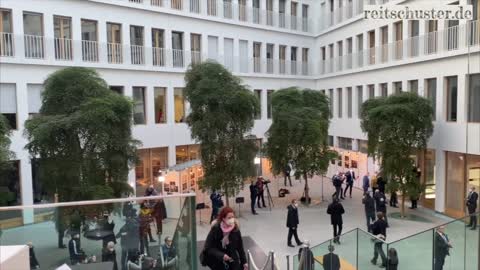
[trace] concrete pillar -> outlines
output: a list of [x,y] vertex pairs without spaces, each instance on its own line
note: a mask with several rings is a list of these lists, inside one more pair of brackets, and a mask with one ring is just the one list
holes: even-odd
[[437,85],[436,94],[436,116],[435,118],[437,122],[444,122],[445,120],[445,116],[443,113],[444,108],[446,108],[446,102],[444,97],[445,93],[445,87],[444,78],[440,76],[436,78],[436,87]]
[[252,73],[254,72],[253,57],[253,41],[249,40],[248,41],[248,52],[247,56],[248,62],[248,73]]
[[175,118],[174,101],[174,90],[173,86],[169,85],[171,86],[167,87],[166,99],[167,111],[167,123],[169,126],[173,126],[175,123],[174,116]]
[[410,30],[409,32],[410,21],[408,21],[404,20],[402,23],[402,38],[404,42],[403,43],[403,59],[405,59],[409,57],[408,53],[409,51],[408,46],[409,48],[410,41],[409,43]]
[[53,14],[49,13],[45,13],[44,15],[43,13],[44,31],[44,55],[46,60],[50,62],[56,61],[55,60],[55,56],[54,35],[54,29]]
[[466,95],[466,91],[465,91],[467,84],[466,77],[464,74],[460,74],[457,78],[458,78],[457,93],[457,123],[467,123],[468,106],[464,105],[469,103],[467,103],[468,98]]
[[184,55],[185,62],[185,66],[186,66],[190,65],[191,61],[191,33],[189,32],[184,32],[184,51],[185,57]]
[[[446,167],[445,169],[446,162],[446,158],[445,151],[437,148],[435,151],[436,180],[435,199],[435,210],[442,213],[445,211],[446,193],[445,187],[446,185]],[[437,93],[439,92],[441,91],[437,91]]]
[[151,32],[152,27],[148,26],[145,26],[144,29],[144,48],[145,52],[144,54],[145,60],[144,58],[145,64],[148,68],[149,67],[153,66],[152,45],[152,30]]
[[418,95],[424,97],[426,97],[425,80],[426,79],[420,78],[418,81]]
[[367,66],[369,63],[368,53],[369,45],[369,36],[368,32],[363,32],[363,51],[364,49],[363,58],[363,66]]
[[218,51],[217,56],[218,54],[217,60],[220,64],[224,65],[225,64],[225,60],[224,43],[224,37],[222,36],[218,36]]
[[272,1],[273,7],[273,15],[272,13],[273,19],[273,26],[275,27],[279,27],[279,0],[274,0]]
[[123,51],[123,63],[126,64],[130,64],[132,63],[131,59],[130,46],[130,25],[125,23],[126,24],[122,24],[122,37],[121,42],[122,40],[124,50]]
[[273,73],[275,74],[279,74],[279,44],[274,43],[273,46],[273,53],[272,57],[273,63]]
[[[108,22],[104,20],[98,20],[97,23],[97,28],[98,34],[97,32],[98,39],[99,51],[99,55],[98,55],[100,64],[101,63],[107,63],[108,61],[107,40],[107,28],[106,23]],[[122,34],[122,40],[124,37],[122,32]]]
[[169,146],[168,149],[168,166],[171,167],[175,165],[176,165],[176,147],[174,146]]
[[81,32],[82,34],[81,27],[81,18],[79,17],[74,16],[71,23],[72,25],[72,35],[73,49],[72,47],[73,53],[73,58],[76,63],[78,63],[82,62],[82,39]]
[[427,37],[426,35],[425,37],[426,31],[426,26],[428,23],[427,21],[423,20],[419,20],[419,31],[418,44],[419,56],[421,56],[425,54],[425,41]]
[[291,29],[291,2],[290,0],[286,0],[285,3],[285,25],[287,29]]
[[239,44],[239,39],[233,39],[233,58],[234,56],[233,63],[233,72],[239,72],[240,70],[240,61]]
[[165,42],[165,47],[166,53],[165,51],[166,57],[166,67],[170,67],[170,69],[173,65],[172,45],[172,31],[169,29],[165,29],[164,32]]
[[15,57],[17,58],[24,59],[25,57],[24,35],[23,18],[23,14],[22,10],[16,9],[11,10],[12,16],[12,24],[15,28],[13,29],[14,33],[14,49]]
[[154,86],[150,85],[145,87],[145,96],[146,102],[145,106],[146,122],[147,125],[153,125],[155,124],[155,120],[154,101]]
[[268,108],[267,95],[267,91],[269,90],[263,89],[261,93],[261,119],[263,120],[267,120],[268,118]]

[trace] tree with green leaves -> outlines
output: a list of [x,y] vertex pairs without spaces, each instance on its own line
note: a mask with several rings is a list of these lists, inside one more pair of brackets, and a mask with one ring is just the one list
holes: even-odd
[[243,187],[245,179],[253,175],[254,169],[253,161],[257,151],[254,141],[246,137],[254,125],[254,116],[259,110],[259,102],[252,92],[243,84],[239,78],[233,75],[221,65],[215,62],[207,61],[190,67],[185,76],[186,85],[185,90],[185,95],[191,106],[191,111],[187,118],[187,122],[191,130],[192,138],[200,143],[201,160],[204,171],[204,178],[202,184],[202,189],[213,189],[223,191],[226,196],[228,206],[228,198],[237,194]]
[[29,143],[25,146],[33,158],[37,159],[41,172],[40,176],[47,191],[51,195],[58,195],[58,201],[73,201],[119,197],[132,190],[127,181],[128,171],[136,162],[136,149],[138,142],[133,139],[131,132],[133,103],[126,98],[111,91],[105,81],[92,69],[73,67],[57,71],[50,75],[44,83],[45,89],[42,95],[42,104],[39,115],[25,122],[25,133]]
[[4,170],[8,167],[9,162],[14,156],[13,152],[11,152],[9,148],[10,148],[11,141],[9,137],[11,133],[7,120],[1,113],[0,116],[0,172]]
[[362,106],[362,119],[361,126],[363,131],[367,133],[368,137],[368,154],[381,161],[381,174],[388,179],[387,189],[391,191],[400,191],[402,195],[401,212],[401,216],[405,217],[405,200],[406,196],[417,198],[424,189],[421,184],[414,166],[415,164],[412,156],[426,150],[427,143],[433,132],[433,109],[430,101],[414,93],[403,93],[387,97],[383,97],[367,100]]
[[321,175],[325,173],[328,168],[330,160],[338,156],[336,152],[329,149],[328,144],[329,111],[329,100],[323,93],[314,90],[292,87],[276,91],[272,96],[273,117],[271,125],[267,133],[268,140],[264,148],[265,155],[271,160],[273,173],[276,175],[280,174],[289,162],[293,163],[295,170],[296,177],[303,177],[305,181],[305,185],[304,189],[306,202],[310,203],[308,180],[315,175]]

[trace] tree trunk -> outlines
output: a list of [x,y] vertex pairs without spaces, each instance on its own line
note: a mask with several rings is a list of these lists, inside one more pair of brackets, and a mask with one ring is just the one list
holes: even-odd
[[405,191],[402,191],[402,195],[401,210],[401,218],[404,218],[405,216],[405,199],[406,195]]
[[229,203],[229,195],[228,188],[225,188],[225,200],[226,200],[225,204],[228,208],[230,206]]
[[304,174],[305,184],[304,190],[305,192],[305,196],[306,204],[309,204],[310,200],[309,193],[308,178],[306,173]]

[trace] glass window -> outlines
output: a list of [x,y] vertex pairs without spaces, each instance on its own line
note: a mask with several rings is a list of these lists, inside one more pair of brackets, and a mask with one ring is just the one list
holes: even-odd
[[386,83],[382,83],[381,85],[380,83],[381,95],[383,97],[387,97],[388,95],[388,84]]
[[409,90],[409,91],[413,93],[418,94],[418,80],[410,80],[409,82],[408,80]]
[[26,12],[23,13],[24,34],[26,35],[39,36],[43,36],[43,15],[41,14]]
[[107,23],[107,42],[110,43],[120,44],[121,42],[121,24],[111,23]]
[[272,117],[272,108],[273,110],[272,103],[272,94],[275,92],[272,90],[267,90],[267,119],[271,119]]
[[91,41],[97,41],[97,21],[87,20],[82,19],[81,22],[82,40]]
[[71,18],[67,17],[58,16],[54,16],[54,34],[55,38],[60,38],[71,39]]
[[179,32],[172,32],[172,49],[177,50],[183,50],[183,33]]
[[395,82],[393,83],[394,89],[395,94],[400,94],[402,91],[402,83],[400,80],[399,82]]
[[[138,150],[137,154],[139,158],[138,162],[135,167],[136,187],[136,196],[144,196],[146,190],[148,186],[153,185],[156,187],[159,184],[156,178],[159,176],[159,171],[168,168],[168,147],[161,147],[163,148],[142,149]],[[156,190],[162,190],[157,187]]]
[[375,98],[375,87],[372,83],[372,85],[368,85],[368,91],[369,99],[371,99]]
[[165,30],[152,28],[152,46],[155,48],[163,48],[164,46],[164,31]]
[[433,111],[433,119],[435,122],[436,116],[436,97],[437,85],[437,81],[434,77],[433,79],[427,79],[426,82],[426,98],[430,100],[431,102],[432,107]]
[[17,105],[16,88],[16,84],[8,84],[0,83],[0,113],[6,118],[10,128],[13,129],[17,129]]
[[8,10],[0,9],[0,32],[7,33],[11,33],[13,32],[11,12],[12,11]]
[[452,77],[448,77],[446,78],[447,86],[447,121],[453,121],[453,122],[457,121],[457,82],[457,78],[458,77],[454,76]]
[[154,90],[155,110],[155,123],[166,123],[166,112],[167,114],[166,105],[166,88],[164,87],[155,87]]
[[200,158],[200,145],[196,144],[194,145],[186,145],[176,146],[176,165],[180,164],[193,160],[199,160]]
[[0,206],[13,206],[21,204],[21,193],[20,176],[19,165],[20,161],[8,161],[12,165],[4,172],[0,174]]
[[352,118],[352,89],[353,88],[349,87],[347,89],[347,116],[348,118]]
[[343,114],[343,92],[342,88],[337,88],[338,100],[338,118],[342,118]]
[[425,183],[426,187],[425,192],[425,199],[430,200],[435,199],[436,181],[436,175],[435,154],[435,150],[433,150],[427,149],[425,155],[425,169],[424,167],[425,175]]
[[144,40],[143,27],[139,26],[130,26],[130,44],[136,46],[143,46],[144,44]]
[[460,153],[446,152],[446,187],[445,187],[448,192],[446,192],[446,210],[447,214],[456,216],[460,215],[464,215],[463,208],[464,210],[465,199],[464,195],[465,191],[465,155]]
[[261,99],[262,90],[259,89],[255,89],[254,91],[256,98],[257,98],[260,105],[260,111],[258,111],[255,115],[255,119],[257,120],[261,119],[261,113],[262,109],[261,111],[262,103],[262,97]]
[[48,175],[44,172],[41,166],[40,159],[31,159],[31,170],[32,178],[33,198],[34,204],[49,203],[54,203],[54,194],[55,190],[52,190],[48,185],[48,178],[47,180]]
[[124,87],[122,86],[109,86],[109,89],[114,92],[120,95],[123,95],[124,89]]
[[146,124],[146,119],[145,110],[146,112],[145,105],[145,87],[133,87],[133,91],[134,111],[134,124]]
[[357,86],[357,113],[359,118],[361,118],[361,110],[363,102],[363,86]]
[[358,146],[359,152],[364,153],[368,153],[368,141],[366,140],[358,140]]
[[472,74],[469,78],[469,92],[468,97],[469,95],[468,102],[469,100],[468,107],[468,121],[471,122],[480,122],[480,74]]
[[329,135],[328,138],[328,145],[332,147],[334,146],[334,136]]
[[338,137],[338,142],[339,148],[341,148],[347,150],[352,150],[352,139],[350,138]]
[[181,123],[185,122],[186,110],[184,93],[184,89],[182,88],[174,88],[174,99],[175,119],[175,123]]
[[43,92],[43,85],[41,84],[27,84],[28,100],[28,108],[29,116],[31,117],[39,113],[42,105],[41,93]]

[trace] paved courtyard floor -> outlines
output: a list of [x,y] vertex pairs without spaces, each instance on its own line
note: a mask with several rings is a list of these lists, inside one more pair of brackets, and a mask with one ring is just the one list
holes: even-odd
[[[276,253],[279,269],[286,269],[286,256],[290,254],[290,262],[292,262],[292,255],[297,254],[298,248],[287,247],[286,208],[292,199],[299,199],[303,194],[304,181],[295,180],[293,188],[287,187],[292,193],[283,198],[273,197],[274,205],[271,211],[265,208],[257,209],[258,215],[251,215],[250,210],[249,194],[247,185],[239,195],[245,197],[246,201],[240,208],[241,217],[239,219],[242,235],[251,237],[265,253],[272,250]],[[299,210],[300,223],[298,227],[298,233],[301,240],[309,240],[312,247],[328,240],[333,237],[333,230],[330,224],[330,216],[325,213],[334,190],[328,179],[324,180],[323,192],[325,201],[321,202],[322,194],[321,180],[318,176],[309,181],[312,203],[309,207],[300,205]],[[416,210],[407,209],[407,211],[420,217],[417,221],[394,218],[389,218],[390,227],[387,232],[388,237],[387,242],[393,242],[451,221],[451,219],[427,209],[420,207]],[[404,261],[399,269],[431,269],[430,255],[421,251],[431,250],[433,236],[431,232],[423,237],[416,237],[409,241],[403,241],[395,247],[406,257],[405,252],[415,252],[419,255],[418,259],[411,262]],[[356,232],[345,236],[337,250],[340,254],[351,254],[356,257],[357,241],[359,245],[360,254],[358,259],[360,269],[378,269],[370,263],[373,253],[373,244],[367,234],[360,235],[358,242]],[[342,201],[345,211],[343,218],[343,234],[357,227],[366,231],[366,221],[362,202],[362,191],[354,189],[352,197]],[[447,233],[452,235],[452,241],[456,246],[473,245],[473,241],[465,241],[463,236],[460,244],[453,236],[464,233],[464,222],[447,227]],[[444,269],[464,269],[459,267],[460,258],[463,262],[463,254],[459,254],[459,258],[448,260]],[[197,225],[197,240],[204,240],[209,230],[209,225]],[[273,180],[270,186],[271,195],[278,194],[278,189],[283,187],[283,179]],[[468,231],[467,238],[478,239],[478,231]],[[325,245],[322,249],[314,250],[315,255],[322,255],[328,252]],[[399,208],[388,207],[388,215],[398,212]],[[209,217],[210,213],[203,212],[202,218],[205,222]],[[263,265],[263,262],[256,262],[257,265]],[[479,256],[472,251],[472,256]],[[239,206],[233,205],[237,211]],[[349,261],[357,260],[357,258],[353,258]],[[411,205],[407,201],[407,207]]]

